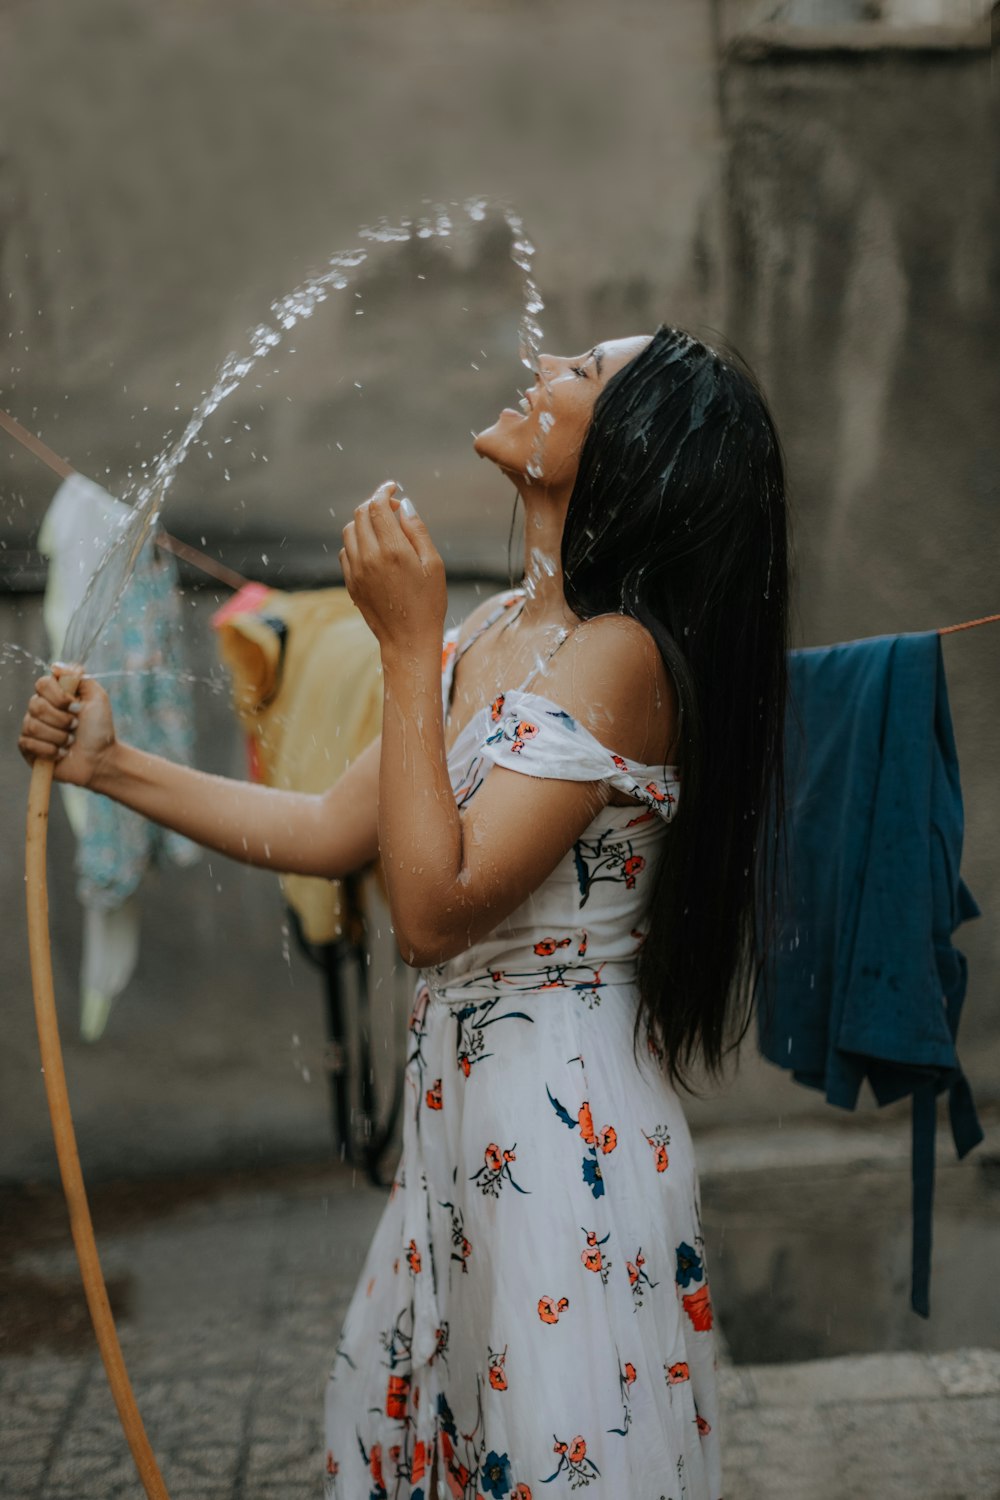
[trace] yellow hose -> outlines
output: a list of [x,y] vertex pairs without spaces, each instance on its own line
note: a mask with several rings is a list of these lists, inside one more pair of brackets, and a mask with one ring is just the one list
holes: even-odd
[[[148,1500],[170,1500],[143,1426],[121,1350],[98,1255],[70,1109],[56,1014],[49,930],[46,860],[48,818],[54,767],[52,760],[35,760],[32,770],[28,804],[26,847],[26,886],[29,946],[35,1009],[44,1081],[61,1176],[86,1297],[102,1359],[124,1432]],[[60,684],[74,694],[79,683],[64,676]]]

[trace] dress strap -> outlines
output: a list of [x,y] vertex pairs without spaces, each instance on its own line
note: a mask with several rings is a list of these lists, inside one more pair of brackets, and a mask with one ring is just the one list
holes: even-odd
[[442,693],[446,716],[450,706],[455,670],[459,661],[474,643],[506,613],[519,603],[523,605],[525,595],[522,588],[504,592],[497,604],[464,642],[458,643],[462,626],[454,627],[445,633],[442,659]]
[[456,648],[455,659],[456,664],[479,638],[488,630],[508,611],[520,603],[523,607],[524,597],[523,589],[515,589],[504,594],[498,604],[464,642]]
[[546,656],[535,664],[528,676],[514,691],[518,692],[525,692],[569,638],[571,631],[566,628],[561,628],[556,643]]

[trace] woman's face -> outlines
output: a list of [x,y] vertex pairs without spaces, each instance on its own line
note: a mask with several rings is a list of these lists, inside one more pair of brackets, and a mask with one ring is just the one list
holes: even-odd
[[645,335],[604,342],[583,355],[564,357],[546,354],[539,355],[539,375],[520,403],[520,409],[505,408],[494,424],[475,436],[474,451],[496,464],[515,481],[554,490],[571,490],[576,477],[580,454],[596,400],[607,381],[645,347],[650,337]]

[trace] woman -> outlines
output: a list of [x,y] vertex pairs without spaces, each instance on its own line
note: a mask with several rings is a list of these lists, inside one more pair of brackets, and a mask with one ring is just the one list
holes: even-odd
[[756,919],[769,920],[780,791],[786,636],[786,529],[781,451],[763,399],[740,364],[667,327],[652,336],[610,341],[575,359],[542,356],[536,385],[475,442],[513,481],[525,504],[525,585],[482,605],[441,650],[446,601],[443,565],[413,507],[384,485],[346,527],[341,557],[348,589],[380,643],[385,685],[383,737],[321,798],[229,782],[160,761],[116,741],[104,692],[86,678],[73,705],[52,676],[39,681],[19,741],[26,758],[56,757],[56,776],[110,795],[221,852],[276,869],[339,878],[381,857],[402,957],[423,971],[411,1022],[404,1157],[345,1322],[328,1389],[326,1494],[337,1499],[558,1496],[583,1487],[614,1500],[718,1500],[721,1488],[711,1306],[692,1146],[675,1086],[698,1058],[716,1073],[753,996]]

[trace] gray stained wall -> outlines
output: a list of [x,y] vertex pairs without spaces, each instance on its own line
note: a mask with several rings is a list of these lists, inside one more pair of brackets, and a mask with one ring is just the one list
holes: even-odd
[[[955,33],[922,50],[898,30],[892,46],[820,49],[806,27],[719,60],[718,54],[763,8],[631,0],[611,8],[583,0],[527,4],[220,4],[35,1],[0,13],[0,325],[5,341],[1,403],[90,475],[115,488],[182,422],[220,362],[278,297],[356,238],[357,225],[421,212],[421,201],[508,196],[536,241],[548,347],[571,349],[666,319],[732,338],[763,376],[787,446],[798,549],[797,643],[936,626],[998,609],[996,228],[991,193],[995,123],[987,58]],[[496,215],[481,229],[443,241],[376,248],[353,289],[332,299],[218,415],[180,474],[166,517],[172,529],[258,577],[334,576],[339,530],[351,506],[387,473],[405,481],[452,565],[505,573],[510,497],[504,483],[475,464],[467,435],[512,399],[520,289]],[[280,905],[270,877],[214,863],[151,885],[143,965],[98,1049],[68,1043],[85,1159],[100,1172],[321,1152],[327,1135],[318,980],[282,955]],[[973,972],[962,1049],[980,1097],[1000,1094],[998,790],[1000,625],[951,637],[945,647],[968,812],[966,875],[985,913],[960,936]],[[51,1161],[32,1032],[20,920],[6,926],[9,1019],[0,1090],[0,1174],[45,1173]],[[32,537],[53,489],[43,470],[5,441],[0,449],[0,532],[9,584],[29,581]],[[699,1125],[827,1108],[755,1061],[751,1049],[732,1088],[690,1108]],[[53,882],[59,982],[70,1034],[78,931],[67,833],[55,816]],[[0,756],[6,910],[19,912],[22,776],[9,732]],[[238,775],[241,751],[219,691],[198,688],[201,763]],[[43,653],[36,600],[22,593],[4,606],[4,635]],[[197,673],[213,677],[204,593],[189,603]],[[33,673],[5,656],[2,689],[12,730]],[[390,1057],[406,1007],[380,1014]]]

